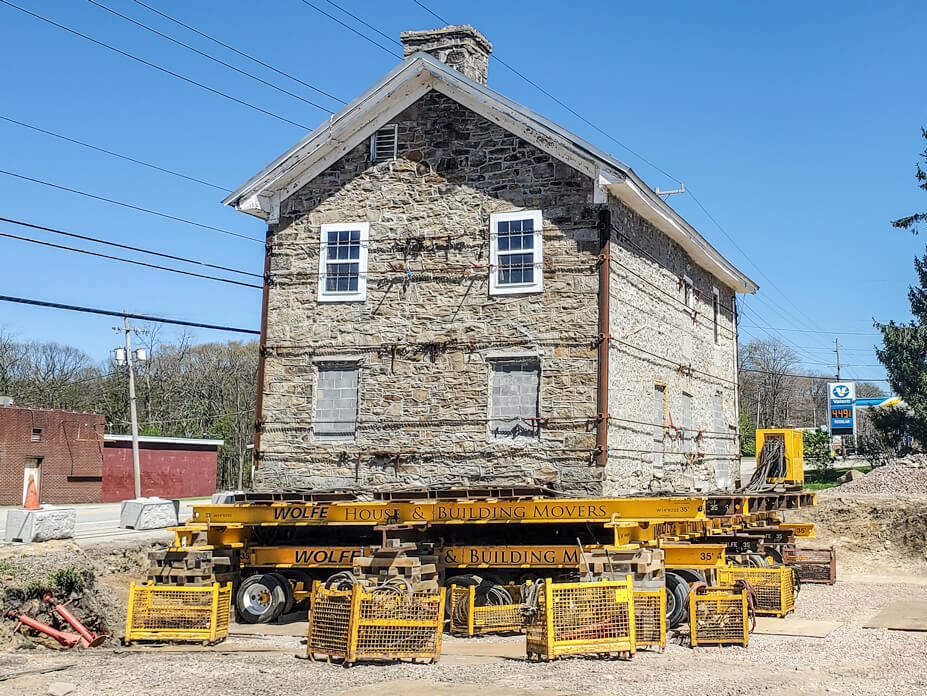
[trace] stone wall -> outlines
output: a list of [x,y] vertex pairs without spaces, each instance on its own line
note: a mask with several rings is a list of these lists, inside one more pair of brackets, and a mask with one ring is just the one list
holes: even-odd
[[[593,464],[596,381],[596,219],[591,180],[490,122],[434,91],[398,116],[398,159],[372,166],[365,142],[284,202],[282,220],[272,238],[263,432],[257,484],[266,487],[362,487],[368,489],[417,486],[556,485],[575,493],[600,493],[602,470]],[[542,294],[488,296],[489,214],[520,209],[543,210],[544,289]],[[537,437],[494,438],[489,429],[489,360],[515,354],[538,356],[541,366],[540,415],[550,419]],[[363,303],[317,303],[316,298],[321,224],[357,221],[370,222],[367,297]],[[318,363],[356,358],[360,363],[357,437],[354,442],[319,442],[312,429]]]
[[[713,472],[714,460],[681,464],[667,454],[663,475],[652,484],[653,428],[614,421],[609,429],[609,466],[595,465],[595,436],[598,230],[592,180],[439,93],[431,92],[398,116],[398,158],[371,165],[368,144],[361,144],[283,203],[280,224],[273,230],[261,450],[255,485],[270,488],[394,488],[541,484],[572,494],[598,495],[669,488],[686,490]],[[725,336],[717,347],[704,321],[711,321],[710,294],[695,324],[678,300],[677,274],[689,273],[696,287],[709,293],[717,285],[728,308],[732,292],[711,279],[664,236],[612,200],[615,233],[611,283],[612,335],[675,360],[691,355],[692,367],[734,379],[730,311],[724,313]],[[732,437],[735,431],[732,384],[679,375],[676,363],[646,358],[626,346],[612,344],[609,411],[617,418],[651,422],[653,380],[666,381],[671,405],[684,386],[692,393],[693,425],[703,430],[715,385],[721,390]],[[489,296],[489,214],[522,209],[543,211],[544,289],[538,294]],[[361,303],[317,303],[321,224],[362,221],[370,222],[367,297]],[[490,360],[508,356],[535,356],[541,365],[537,437],[499,438],[490,433]],[[334,442],[316,438],[313,427],[319,364],[352,359],[360,364],[357,433],[353,442]],[[623,269],[625,265],[666,291],[660,293]],[[733,439],[719,441],[719,451],[733,451]],[[703,439],[702,452],[714,454],[713,442]],[[660,260],[654,263],[622,234]]]
[[[693,262],[682,248],[617,200],[609,198],[613,226],[610,295],[611,346],[609,384],[609,459],[605,491],[609,496],[628,492],[708,490],[731,486],[739,471],[735,393],[736,375],[734,321],[731,309],[735,293]],[[666,405],[664,420],[656,421],[654,391],[656,384],[664,385]],[[682,424],[684,393],[691,397],[690,429],[684,433],[676,429]],[[720,309],[717,343],[715,337],[712,297],[714,288],[719,291]],[[692,280],[692,309],[685,305],[684,278]],[[716,411],[716,398],[720,400],[720,415]]]

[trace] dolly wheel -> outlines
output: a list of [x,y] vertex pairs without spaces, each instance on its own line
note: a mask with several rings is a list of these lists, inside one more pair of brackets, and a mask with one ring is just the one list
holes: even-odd
[[285,608],[287,601],[286,591],[279,577],[273,574],[257,574],[249,577],[242,582],[236,595],[235,601],[238,619],[246,623],[270,623],[279,617]]
[[685,619],[687,615],[687,604],[689,588],[688,584],[682,577],[671,572],[666,572],[666,620],[668,628],[675,628],[681,624]]

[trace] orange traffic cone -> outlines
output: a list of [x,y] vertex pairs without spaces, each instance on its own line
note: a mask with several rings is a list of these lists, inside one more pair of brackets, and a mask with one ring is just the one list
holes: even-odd
[[38,510],[40,507],[34,475],[30,474],[29,477],[24,505],[24,509],[29,510]]

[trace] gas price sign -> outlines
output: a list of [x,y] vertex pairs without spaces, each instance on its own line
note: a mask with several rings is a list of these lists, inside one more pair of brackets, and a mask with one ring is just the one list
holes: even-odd
[[855,423],[855,382],[827,384],[830,415],[829,422],[831,435],[854,435]]

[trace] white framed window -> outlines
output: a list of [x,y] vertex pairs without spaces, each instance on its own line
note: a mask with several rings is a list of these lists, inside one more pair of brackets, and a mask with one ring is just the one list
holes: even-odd
[[319,265],[318,302],[328,302],[364,301],[366,297],[367,263],[368,255],[369,223],[365,222],[326,224],[321,225]]
[[491,214],[490,219],[490,295],[542,292],[543,286],[542,215],[540,210]]
[[720,340],[720,295],[719,290],[713,286],[712,291],[713,328],[714,336],[714,340],[715,344],[719,344]]
[[370,140],[370,156],[371,162],[376,163],[386,161],[393,159],[397,156],[398,144],[398,124],[390,124],[374,132]]

